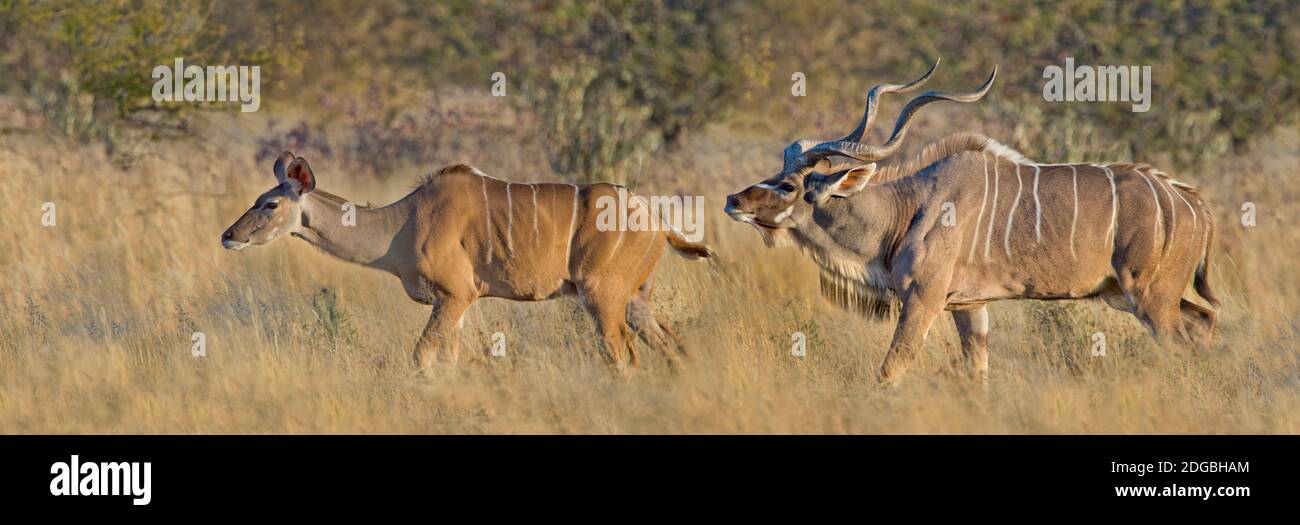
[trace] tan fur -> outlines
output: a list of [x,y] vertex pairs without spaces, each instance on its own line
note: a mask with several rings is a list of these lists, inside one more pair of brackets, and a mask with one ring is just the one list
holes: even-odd
[[[535,301],[576,294],[596,322],[602,344],[612,364],[620,370],[637,362],[630,331],[676,362],[683,349],[655,313],[650,302],[653,271],[666,243],[690,259],[712,256],[710,247],[688,242],[678,234],[655,230],[633,231],[601,231],[596,227],[597,197],[617,195],[618,187],[610,184],[515,183],[493,178],[466,164],[450,165],[427,177],[407,196],[383,208],[357,207],[355,227],[342,225],[344,199],[319,190],[296,194],[293,167],[306,162],[299,158],[282,179],[282,185],[262,195],[251,209],[223,234],[223,243],[232,248],[262,244],[277,238],[264,227],[274,222],[279,232],[292,234],[341,259],[379,269],[397,276],[411,299],[435,308],[416,346],[413,359],[422,370],[439,358],[455,363],[459,347],[455,333],[467,308],[480,297],[497,297],[521,301]],[[276,200],[279,206],[268,211],[263,204]],[[278,177],[284,160],[294,158],[288,153],[276,167]]]

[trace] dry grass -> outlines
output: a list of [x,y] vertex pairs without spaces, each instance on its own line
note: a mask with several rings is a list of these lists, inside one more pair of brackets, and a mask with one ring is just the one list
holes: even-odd
[[[643,190],[704,194],[708,199],[707,238],[722,256],[715,264],[689,263],[665,254],[655,301],[694,351],[689,368],[674,374],[653,357],[627,381],[612,376],[596,355],[591,324],[571,300],[533,303],[480,300],[466,318],[467,362],[430,380],[414,378],[408,355],[429,311],[407,299],[394,278],[331,259],[294,239],[236,253],[221,250],[217,236],[271,182],[268,166],[254,165],[245,130],[233,129],[201,145],[141,144],[137,162],[128,172],[116,168],[99,150],[31,136],[0,137],[0,245],[7,292],[0,296],[0,433],[1300,433],[1300,370],[1296,351],[1300,292],[1294,272],[1300,246],[1292,203],[1300,199],[1296,131],[1284,131],[1260,146],[1258,161],[1226,159],[1212,170],[1177,175],[1202,186],[1219,209],[1220,253],[1214,278],[1224,300],[1220,338],[1212,348],[1195,354],[1157,351],[1132,317],[1086,303],[1003,303],[993,306],[992,381],[986,392],[957,379],[950,363],[961,354],[950,321],[938,323],[922,359],[899,390],[881,389],[873,379],[893,327],[835,310],[819,297],[813,264],[791,249],[766,250],[750,227],[730,222],[719,211],[722,195],[774,170],[780,140],[750,141],[728,130],[713,130],[695,148],[647,161]],[[347,168],[313,160],[325,189],[359,200],[389,201],[403,194],[419,171],[386,179],[346,176]],[[491,156],[471,145],[446,160],[474,159],[490,172],[516,181],[549,178],[529,166],[538,159]],[[351,320],[335,341],[318,325],[311,299],[323,286],[334,290]],[[1237,209],[1247,199],[1259,207],[1259,226],[1242,228]],[[810,336],[807,358],[790,356],[790,334],[799,329]],[[505,359],[486,356],[492,333],[501,331],[510,343]],[[1091,358],[1089,333],[1106,332],[1110,351],[1105,358]],[[190,356],[190,334],[207,334],[207,358]],[[57,227],[41,227],[41,204],[57,203]]]

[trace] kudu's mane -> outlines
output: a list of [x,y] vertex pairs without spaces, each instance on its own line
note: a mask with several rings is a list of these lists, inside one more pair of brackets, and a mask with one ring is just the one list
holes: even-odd
[[[441,168],[436,172],[421,176],[408,194],[399,199],[395,200],[392,204],[411,198],[419,193],[441,175],[461,173],[486,176],[476,168],[468,164],[458,163]],[[316,188],[312,194],[333,204],[340,206],[349,203],[353,204],[357,209],[374,209],[381,208],[388,205],[377,205],[372,202],[360,203],[351,201],[335,194]]]
[[399,201],[415,197],[420,194],[427,188],[432,187],[434,182],[444,175],[454,175],[458,174],[477,175],[488,178],[492,178],[477,168],[467,163],[462,162],[445,166],[439,169],[435,172],[428,173],[419,177],[408,195],[399,200]]
[[[872,179],[877,183],[884,182],[905,177],[917,172],[947,157],[969,151],[982,151],[1018,164],[1038,164],[1018,151],[994,139],[978,133],[963,132],[947,136],[926,146],[920,153],[909,160],[882,167]],[[1166,180],[1173,186],[1193,195],[1200,195],[1199,190],[1194,186],[1178,180],[1146,163],[1118,162],[1106,162],[1115,171],[1120,172],[1130,170],[1140,171]]]
[[421,177],[416,189],[428,185],[438,178],[444,175],[457,174],[467,174],[484,175],[481,171],[469,164],[465,163],[458,163],[443,167],[436,172]]
[[920,153],[909,160],[882,167],[872,179],[877,183],[893,180],[908,176],[932,164],[950,156],[969,151],[983,151],[1014,162],[1024,164],[1030,164],[1034,162],[1014,149],[984,135],[977,133],[957,133],[945,137],[924,147]]

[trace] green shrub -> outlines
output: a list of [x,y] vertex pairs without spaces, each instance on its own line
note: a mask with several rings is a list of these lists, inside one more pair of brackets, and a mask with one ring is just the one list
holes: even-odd
[[311,299],[311,306],[314,317],[314,322],[309,323],[306,330],[312,340],[314,346],[324,346],[335,352],[345,347],[350,348],[355,346],[357,339],[357,333],[352,323],[351,315],[339,302],[336,291],[323,286]]

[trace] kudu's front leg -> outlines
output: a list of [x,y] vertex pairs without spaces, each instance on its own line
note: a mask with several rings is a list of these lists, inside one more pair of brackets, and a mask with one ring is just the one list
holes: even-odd
[[915,360],[918,349],[923,348],[927,333],[936,318],[943,312],[945,304],[944,287],[940,287],[913,285],[903,294],[901,314],[891,345],[880,370],[879,380],[886,385],[895,386],[909,365]]

